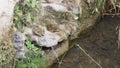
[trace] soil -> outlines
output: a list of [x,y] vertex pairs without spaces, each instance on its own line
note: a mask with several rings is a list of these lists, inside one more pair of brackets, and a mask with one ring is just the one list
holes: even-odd
[[[118,27],[120,24],[120,17],[112,17],[106,16],[99,21],[101,22],[98,22],[91,32],[87,33],[86,35],[82,36],[79,38],[73,41],[70,42],[72,42],[71,45],[79,44],[87,53],[88,54],[98,63],[103,67],[101,68],[120,68],[120,49],[118,45]],[[62,61],[62,62],[59,67],[59,65],[58,62],[54,63],[55,64],[51,67],[54,68],[100,68],[97,64],[90,59],[78,46],[75,46],[69,50],[65,55],[65,56]]]

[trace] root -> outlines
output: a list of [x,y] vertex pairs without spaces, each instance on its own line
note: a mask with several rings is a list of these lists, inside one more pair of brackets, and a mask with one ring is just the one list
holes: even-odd
[[99,68],[102,68],[102,66],[89,55],[79,44],[76,44],[76,46],[78,46],[81,51],[85,53],[85,55],[89,57],[93,62],[99,66]]
[[54,54],[57,59],[59,66],[58,64],[58,68],[60,68],[61,63],[62,65],[63,60],[67,53],[66,51],[61,58],[60,60],[58,57],[58,56],[53,47],[51,47]]

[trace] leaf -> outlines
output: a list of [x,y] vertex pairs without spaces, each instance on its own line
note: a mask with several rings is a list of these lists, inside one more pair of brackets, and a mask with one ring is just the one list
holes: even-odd
[[98,5],[99,7],[103,7],[104,5],[104,0],[98,0]]
[[34,43],[33,45],[29,39],[27,39],[25,43],[26,43],[28,49],[32,51],[34,51],[38,50],[38,48],[34,46]]
[[41,14],[43,17],[45,13],[44,8],[43,6],[41,10]]
[[29,12],[26,16],[27,19],[25,20],[30,23],[31,21],[31,14]]
[[20,21],[16,21],[15,27],[16,26],[19,30],[22,26],[22,25]]
[[23,14],[21,10],[20,9],[17,13],[18,16],[22,16]]
[[25,0],[28,2],[30,2],[30,0]]
[[13,19],[18,20],[18,16],[14,16]]
[[27,66],[28,65],[22,64],[20,68],[26,68]]
[[36,64],[32,63],[31,66],[31,68],[38,68]]
[[32,0],[32,5],[31,3],[32,8],[35,8],[36,2],[36,0]]
[[19,7],[20,6],[16,6],[15,8],[15,12],[19,11],[20,10]]

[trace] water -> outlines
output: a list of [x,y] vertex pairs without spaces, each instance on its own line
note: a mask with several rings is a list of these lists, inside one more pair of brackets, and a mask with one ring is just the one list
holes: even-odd
[[[73,41],[72,41],[71,45],[79,44],[94,60],[102,66],[102,68],[120,68],[120,49],[118,47],[118,42],[117,44],[118,38],[118,27],[120,24],[120,17],[111,17],[107,16],[102,19],[101,20],[95,27],[92,31],[83,36],[82,36],[79,38]],[[55,62],[52,68],[100,68],[97,64],[90,59],[82,50],[77,47],[79,46],[75,46],[66,53],[64,58],[63,59],[61,65],[60,63],[60,67],[59,65],[56,61],[56,64]]]

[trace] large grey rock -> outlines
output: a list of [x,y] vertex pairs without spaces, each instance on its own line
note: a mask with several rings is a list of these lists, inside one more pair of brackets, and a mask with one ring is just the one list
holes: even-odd
[[[33,13],[36,17],[35,21],[33,25],[29,25],[25,26],[25,34],[32,40],[30,41],[35,41],[39,46],[50,47],[54,48],[56,50],[51,50],[48,52],[46,52],[47,64],[48,67],[51,66],[56,59],[57,58],[61,55],[65,53],[69,48],[68,39],[71,40],[72,40],[78,37],[78,35],[84,31],[88,30],[94,25],[96,21],[99,17],[99,13],[97,14],[90,14],[87,4],[82,0],[73,0],[75,1],[70,0],[66,0],[62,1],[62,3],[56,0],[55,1],[51,0],[43,0],[42,3],[39,8],[39,12],[37,13]],[[45,2],[47,1],[52,1],[50,2]],[[62,44],[57,44],[60,43]]]

